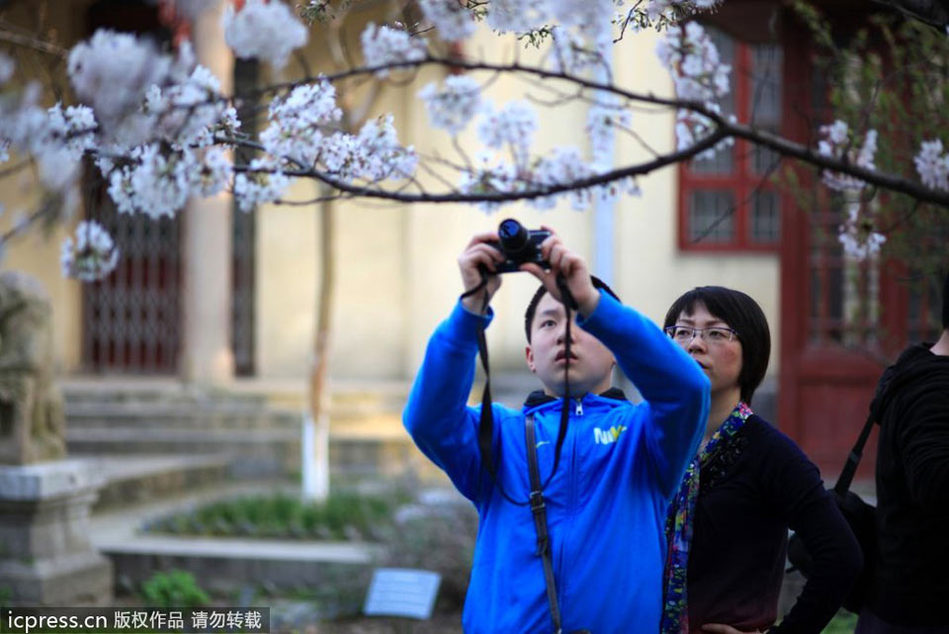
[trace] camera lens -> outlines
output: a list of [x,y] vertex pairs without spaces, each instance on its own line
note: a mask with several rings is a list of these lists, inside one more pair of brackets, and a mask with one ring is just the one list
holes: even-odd
[[517,252],[524,248],[528,242],[528,232],[516,219],[506,219],[500,223],[498,233],[502,249],[507,252]]

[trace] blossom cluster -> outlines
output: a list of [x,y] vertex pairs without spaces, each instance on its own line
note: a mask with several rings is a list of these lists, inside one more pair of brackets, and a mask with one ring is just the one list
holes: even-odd
[[225,40],[239,58],[260,58],[266,60],[276,69],[283,69],[291,52],[307,43],[308,35],[306,28],[289,7],[280,0],[248,0],[239,12],[229,5],[226,10],[224,17]]
[[93,281],[103,278],[113,271],[117,265],[119,252],[108,232],[96,221],[80,221],[75,231],[75,239],[68,237],[61,244],[60,263],[63,276],[85,281]]
[[466,39],[474,33],[476,26],[473,13],[464,6],[463,0],[419,0],[418,4],[427,20],[434,26],[440,38],[446,41],[457,41]]
[[[367,67],[374,67],[420,61],[426,57],[427,48],[424,42],[419,38],[411,36],[408,32],[401,28],[395,28],[384,25],[379,27],[374,23],[370,22],[361,34],[361,42],[364,55],[364,62]],[[386,77],[389,73],[389,69],[383,68],[376,72],[377,77]]]
[[857,199],[847,203],[847,217],[844,223],[839,226],[838,239],[847,255],[853,259],[862,260],[875,256],[886,241],[886,236],[876,231],[875,223],[871,213]]
[[160,54],[150,40],[140,39],[129,33],[119,33],[106,29],[100,29],[87,41],[79,43],[70,52],[68,58],[68,72],[74,91],[81,102],[90,106],[103,130],[113,138],[126,145],[132,145],[141,140],[141,136],[134,133],[142,128],[135,117],[148,89],[153,85],[164,83],[172,71],[172,60],[169,56]]
[[[877,132],[872,128],[865,133],[863,144],[857,150],[856,139],[851,134],[847,123],[837,119],[833,124],[822,126],[819,131],[822,137],[818,144],[818,152],[823,155],[844,160],[857,166],[870,170],[875,169],[874,160],[877,147]],[[822,174],[822,181],[830,188],[839,191],[859,191],[865,186],[864,182],[854,177],[826,170]]]
[[[560,186],[567,186],[559,192],[531,196],[527,203],[540,210],[551,209],[562,200],[568,200],[575,210],[586,209],[595,200],[614,200],[621,192],[631,195],[639,195],[638,183],[632,177],[581,187],[573,186],[577,182],[593,178],[601,173],[601,169],[589,164],[576,147],[557,147],[528,166],[519,169],[510,163],[502,161],[491,164],[491,157],[484,153],[480,158],[480,165],[475,169],[464,174],[460,186],[462,193],[480,195],[493,195],[517,193],[534,193]],[[484,211],[493,211],[505,202],[488,200],[478,204]]]
[[914,159],[915,166],[924,185],[931,188],[945,191],[949,190],[949,152],[944,152],[942,140],[936,139],[922,142],[919,154]]
[[418,94],[419,98],[424,102],[429,118],[430,124],[437,129],[443,129],[454,135],[462,131],[476,115],[481,104],[481,88],[478,82],[468,75],[448,76],[439,88],[435,83],[428,83]]
[[516,165],[523,166],[527,159],[534,135],[538,128],[538,119],[535,111],[526,101],[516,100],[508,103],[496,110],[489,101],[484,104],[481,117],[478,126],[479,139],[488,147],[494,149],[510,148]]
[[[616,130],[630,130],[632,123],[632,113],[614,100],[610,99],[604,99],[595,103],[590,107],[587,117],[586,131],[590,139],[594,156],[603,156],[611,150],[611,140]],[[610,160],[610,156],[605,159]]]
[[[657,45],[656,53],[660,61],[671,73],[677,98],[699,103],[712,112],[721,113],[719,100],[730,91],[730,66],[722,63],[717,48],[703,28],[697,22],[690,22],[683,26],[668,29]],[[679,150],[688,148],[711,132],[712,125],[708,118],[692,110],[683,108],[677,112],[676,125],[676,136]]]
[[340,129],[342,112],[336,103],[336,91],[332,84],[322,79],[315,83],[297,86],[285,98],[275,97],[270,105],[268,126],[261,135],[261,141],[269,156],[256,166],[253,174],[239,176],[235,183],[235,195],[251,196],[247,201],[240,201],[241,207],[247,209],[260,202],[278,199],[282,192],[277,186],[289,184],[282,176],[284,171],[317,169],[340,183],[351,183],[359,178],[373,183],[388,179],[408,179],[413,177],[418,160],[414,148],[399,145],[391,114],[368,122],[355,135]]
[[33,155],[38,163],[40,182],[48,189],[60,192],[66,191],[78,176],[80,160],[84,152],[94,146],[94,135],[96,124],[91,110],[85,106],[69,106],[64,110],[59,103],[50,108],[43,108],[38,105],[39,99],[38,89],[35,85],[24,92],[21,99],[8,107],[0,106],[0,160],[10,160],[6,148],[11,147],[20,152]]

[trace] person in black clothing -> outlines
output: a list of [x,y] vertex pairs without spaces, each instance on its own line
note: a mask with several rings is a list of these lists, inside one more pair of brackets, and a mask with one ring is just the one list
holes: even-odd
[[[664,330],[694,358],[711,380],[711,407],[702,443],[671,506],[667,526],[668,551],[661,633],[712,632],[731,634],[745,632],[819,633],[835,614],[862,567],[862,555],[851,530],[822,483],[818,469],[789,438],[750,410],[751,398],[766,373],[770,351],[770,334],[765,316],[756,302],[743,292],[708,285],[687,292],[674,302],[665,317]],[[776,626],[778,598],[784,575],[789,527],[799,533],[814,556],[814,571],[789,614]]]
[[[877,506],[877,534],[876,564],[866,607],[862,609],[856,634],[949,634],[949,277],[947,273],[943,287],[942,334],[935,344],[924,343],[911,346],[882,375],[871,408],[881,426],[876,467]],[[884,400],[881,396],[890,383],[893,387]]]

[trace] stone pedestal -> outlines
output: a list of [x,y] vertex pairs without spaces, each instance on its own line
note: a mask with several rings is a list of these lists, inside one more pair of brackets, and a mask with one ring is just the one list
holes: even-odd
[[113,598],[111,562],[92,548],[88,535],[90,509],[96,498],[100,480],[84,460],[64,460],[23,466],[0,466],[0,595],[4,595],[6,604],[14,606],[64,606],[109,605]]

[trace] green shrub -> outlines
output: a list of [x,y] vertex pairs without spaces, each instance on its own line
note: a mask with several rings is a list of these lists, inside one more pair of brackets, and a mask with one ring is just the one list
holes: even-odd
[[209,595],[199,587],[193,575],[189,572],[181,570],[173,570],[168,572],[158,572],[142,584],[141,594],[146,604],[152,607],[169,608],[192,608],[207,605],[210,601]]
[[187,535],[230,536],[247,536],[267,538],[330,539],[354,539],[378,541],[378,536],[385,531],[385,525],[391,525],[391,516],[398,506],[409,499],[407,495],[398,493],[386,495],[360,495],[352,493],[334,493],[324,504],[309,503],[292,495],[279,494],[250,496],[213,503],[186,513],[181,513],[160,519],[147,528],[151,531]]

